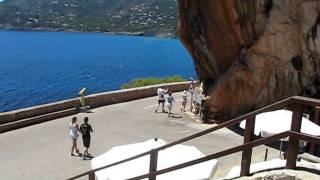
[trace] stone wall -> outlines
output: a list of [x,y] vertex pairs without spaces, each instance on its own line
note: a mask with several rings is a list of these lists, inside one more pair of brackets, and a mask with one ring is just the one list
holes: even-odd
[[[188,89],[190,82],[181,82],[179,83],[175,83],[156,85],[130,89],[113,91],[86,96],[86,104],[94,108],[112,104],[126,102],[143,98],[154,96],[157,94],[156,92],[159,87],[164,86],[168,87],[171,92],[176,92]],[[77,113],[74,109],[80,106],[79,98],[75,98],[73,99],[65,100],[48,104],[41,105],[17,110],[3,113],[0,113],[0,125],[17,121],[30,118],[38,119],[42,117],[42,116],[46,118],[46,121],[57,117],[58,112],[61,112],[59,117],[71,115],[70,112]],[[64,113],[68,111],[70,113]]]

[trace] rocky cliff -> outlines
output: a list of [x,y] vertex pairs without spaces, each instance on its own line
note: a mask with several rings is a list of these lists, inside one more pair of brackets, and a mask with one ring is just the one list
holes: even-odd
[[180,37],[184,44],[192,55],[199,78],[204,82],[205,93],[211,97],[207,102],[211,113],[222,113],[230,117],[247,112],[294,95],[301,95],[320,98],[320,79],[319,75],[320,67],[320,0],[200,0],[178,0],[180,16]]

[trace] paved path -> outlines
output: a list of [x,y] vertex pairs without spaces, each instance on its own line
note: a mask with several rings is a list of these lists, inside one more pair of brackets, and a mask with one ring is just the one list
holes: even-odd
[[[65,179],[75,175],[91,169],[90,161],[83,161],[79,158],[70,156],[71,141],[68,134],[68,127],[71,117],[66,117],[49,122],[5,133],[0,135],[0,179],[20,180],[33,179]],[[92,136],[92,143],[91,152],[96,156],[105,152],[114,146],[139,142],[158,137],[170,142],[211,127],[214,125],[201,124],[195,121],[186,114],[180,114],[179,110],[180,102],[177,102],[174,106],[175,117],[167,117],[167,114],[154,112],[156,99],[155,97],[93,109],[93,113],[83,114],[78,114],[78,124],[82,122],[83,117],[88,116],[94,129]],[[242,144],[243,138],[228,129],[223,129],[191,141],[185,144],[197,146],[203,153],[208,154],[216,152]],[[219,165],[216,177],[223,177],[233,165],[239,165],[242,154],[238,153],[219,159]],[[254,161],[263,161],[265,146],[254,149]],[[177,93],[173,95],[179,100],[180,93]],[[82,140],[79,139],[78,143],[82,148]],[[273,156],[276,156],[274,150],[271,150]]]

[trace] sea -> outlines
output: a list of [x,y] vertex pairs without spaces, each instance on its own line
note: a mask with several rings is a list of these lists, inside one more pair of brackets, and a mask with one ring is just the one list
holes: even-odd
[[192,59],[187,51],[178,39],[155,38],[151,37],[116,35],[111,35],[99,33],[52,32],[1,31],[0,33],[0,112],[5,112],[22,108],[78,97],[79,90],[83,87],[87,87],[87,94],[91,94],[121,89],[122,84],[136,78],[156,77],[160,78],[168,76],[178,75],[186,79],[192,78],[196,78],[196,74]]

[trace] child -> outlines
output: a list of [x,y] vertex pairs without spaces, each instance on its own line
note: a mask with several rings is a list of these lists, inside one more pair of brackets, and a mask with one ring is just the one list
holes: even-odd
[[184,90],[182,96],[182,102],[181,111],[185,112],[185,108],[187,103],[187,92],[188,91]]
[[166,104],[168,108],[168,117],[170,117],[172,106],[173,102],[175,102],[174,97],[173,99],[172,94],[170,91],[166,99],[166,101],[167,99]]

